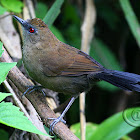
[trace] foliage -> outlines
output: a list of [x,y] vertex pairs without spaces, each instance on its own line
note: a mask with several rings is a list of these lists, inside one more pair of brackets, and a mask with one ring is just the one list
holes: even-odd
[[113,53],[104,42],[99,39],[95,38],[92,43],[91,46],[90,55],[94,58],[105,67],[108,69],[117,70],[122,71],[122,69],[118,61]]
[[4,63],[0,63],[0,84],[5,80],[8,73],[12,67],[16,65],[16,63],[10,63],[2,62]]
[[53,26],[51,26],[50,29],[53,33],[60,41],[65,42],[65,40],[63,36],[59,30],[55,27]]
[[0,57],[1,57],[4,50],[2,50],[3,43],[1,41],[0,44]]
[[[44,133],[39,130],[33,125],[31,121],[29,121],[27,117],[24,116],[23,112],[19,111],[20,108],[19,108],[15,106],[11,103],[4,102],[4,100],[2,103],[2,100],[6,98],[8,96],[13,95],[10,93],[4,93],[0,92],[0,103],[1,101],[0,106],[0,123],[4,124],[8,126],[16,128],[22,130],[38,134],[43,135],[49,136],[48,135]],[[15,63],[4,63],[0,62],[0,84],[4,81],[7,75],[11,68],[15,66],[17,64]],[[3,45],[0,41],[0,55],[1,57],[3,51],[2,49],[2,45]]]
[[[41,2],[38,2],[37,8],[35,12],[36,12],[36,17],[42,19],[42,21],[44,17],[44,21],[47,25],[50,24],[49,27],[50,25],[50,29],[53,33],[60,41],[65,42],[65,40],[63,36],[59,30],[51,24],[55,21],[52,21],[57,18],[58,15],[53,19],[51,15],[56,14],[57,12],[59,13],[60,11],[60,7],[62,4],[58,2],[60,1],[56,1],[56,4],[54,3],[55,4],[51,7],[55,10],[52,10],[50,9],[48,14],[47,12],[48,10],[47,6]],[[60,4],[59,7],[59,8],[56,8],[56,5],[57,5],[58,6],[57,2],[58,3]],[[58,9],[59,9],[59,11],[57,10]],[[47,13],[47,16],[46,14]]]
[[[98,39],[94,39],[91,45],[90,55],[101,64],[106,68],[114,70],[117,70],[122,71],[122,69],[118,61],[113,53],[109,49],[107,45],[105,45],[105,43]],[[110,91],[114,91],[118,89],[119,89],[119,88],[109,83],[104,81],[100,81],[98,84],[99,87]]]
[[[48,136],[48,135],[38,130],[31,122],[32,121],[29,121],[27,117],[24,116],[23,112],[19,111],[20,108],[19,108],[15,106],[11,103],[1,102],[3,100],[0,100],[1,104],[0,102],[0,123],[4,124],[8,126],[16,128],[22,130],[34,133],[41,135],[45,135]],[[4,98],[2,97],[6,97],[12,94],[2,93],[0,93],[0,99]]]
[[[93,134],[92,134],[90,139],[89,140],[95,139],[102,140],[102,139],[107,140],[117,140],[121,138],[123,136],[127,134],[135,129],[135,127],[131,126],[124,121],[122,114],[122,112],[120,112],[116,114],[107,119],[101,123]],[[132,118],[131,114],[134,109],[135,108],[131,108],[130,110],[129,108],[129,112],[127,117],[130,119],[132,119]]]
[[140,25],[136,16],[133,10],[129,1],[130,0],[119,0],[120,2],[120,4],[125,15],[125,17],[127,21],[134,36],[137,42],[139,47],[140,47],[140,30],[139,32],[140,28]]
[[0,5],[0,15],[4,14],[6,11],[6,9]]
[[38,1],[35,13],[36,13],[36,17],[42,19],[43,21],[43,19],[46,14],[48,10],[47,4],[46,6],[44,3]]
[[[98,127],[98,125],[93,123],[87,123],[86,126],[86,139],[88,140],[92,137],[91,136],[95,131]],[[71,131],[79,138],[80,138],[80,123],[75,123],[77,124],[72,125],[70,128]]]
[[[15,66],[16,64],[16,62],[12,63],[8,63],[4,62],[2,63],[1,61],[0,66],[0,84],[5,80],[7,75],[11,68]],[[3,45],[0,41],[0,57],[2,54],[3,50],[2,49],[2,45]]]
[[16,12],[17,13],[21,13],[23,5],[23,3],[19,0],[1,0],[0,3],[1,1],[1,5],[9,11]]
[[[130,140],[130,137],[124,135],[126,134],[130,131],[131,131],[136,128],[129,125],[125,122],[124,121],[122,118],[122,112],[121,112],[119,113],[118,113],[109,118],[100,124],[88,123],[86,125],[86,139],[89,140],[97,139],[98,140],[117,140],[121,138],[121,139]],[[70,128],[73,133],[79,138],[80,138],[80,123],[79,123],[72,125]],[[131,117],[130,115],[129,117]],[[121,129],[118,129],[119,128]],[[126,128],[128,129],[125,129]]]
[[60,13],[60,9],[64,1],[65,0],[56,0],[49,11],[47,13],[43,20],[48,26],[49,28],[51,26],[59,14]]
[[6,98],[7,96],[11,96],[13,94],[9,93],[4,93],[0,92],[0,102]]

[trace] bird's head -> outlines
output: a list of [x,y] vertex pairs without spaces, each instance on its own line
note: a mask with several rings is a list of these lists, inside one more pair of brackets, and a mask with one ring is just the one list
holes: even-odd
[[30,43],[28,42],[33,43],[38,43],[36,42],[40,41],[41,37],[43,40],[44,33],[49,30],[48,27],[41,19],[37,18],[26,20],[24,20],[14,15],[12,16],[22,25],[23,35],[23,42],[26,43]]

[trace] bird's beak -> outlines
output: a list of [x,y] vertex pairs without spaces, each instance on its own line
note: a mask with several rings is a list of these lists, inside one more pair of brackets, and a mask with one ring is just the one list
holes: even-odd
[[24,27],[26,27],[27,23],[26,21],[14,15],[13,14],[14,19],[15,19]]

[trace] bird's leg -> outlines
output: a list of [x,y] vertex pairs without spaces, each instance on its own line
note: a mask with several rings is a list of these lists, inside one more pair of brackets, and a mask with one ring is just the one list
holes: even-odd
[[53,110],[55,113],[60,112],[64,110],[70,101],[72,99],[70,98],[68,99],[63,103]]
[[36,90],[40,90],[41,90],[41,91],[45,97],[46,96],[45,92],[42,90],[40,89],[44,88],[43,87],[43,86],[34,85],[36,86],[27,86],[28,88],[22,95],[23,97],[26,93],[27,95],[27,91],[29,95],[31,93]]
[[78,96],[73,96],[68,104],[62,113],[58,118],[47,118],[50,119],[54,120],[50,125],[50,131],[49,129],[50,133],[53,133],[54,127],[57,123],[61,121],[61,122],[66,123],[65,119],[64,121],[63,118],[64,116],[71,106],[77,97]]

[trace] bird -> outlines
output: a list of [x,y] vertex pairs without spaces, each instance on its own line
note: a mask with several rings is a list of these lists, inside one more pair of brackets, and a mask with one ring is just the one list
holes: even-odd
[[86,92],[90,90],[93,86],[95,82],[102,80],[106,81],[122,89],[130,91],[135,91],[140,92],[140,75],[132,73],[113,70],[107,69],[90,56],[87,54],[76,48],[62,42],[58,40],[45,23],[40,19],[36,18],[25,20],[22,19],[17,16],[13,15],[14,19],[15,19],[21,24],[23,33],[23,47],[22,45],[23,63],[25,68],[29,76],[44,87],[54,91],[68,95],[71,95],[71,99],[70,101],[62,113],[58,118],[48,118],[54,120],[50,125],[50,131],[53,131],[56,124],[61,121],[64,122],[63,117],[77,97],[84,91]]

